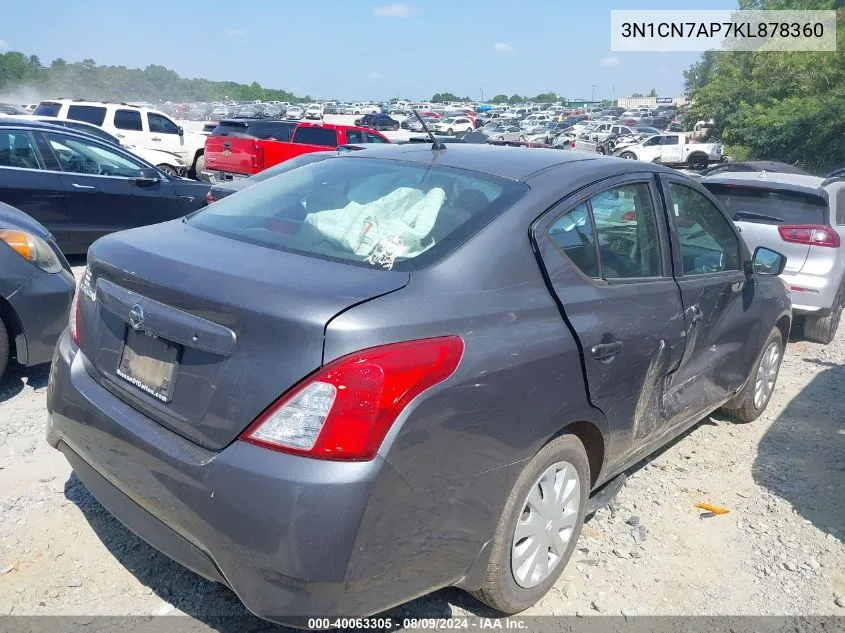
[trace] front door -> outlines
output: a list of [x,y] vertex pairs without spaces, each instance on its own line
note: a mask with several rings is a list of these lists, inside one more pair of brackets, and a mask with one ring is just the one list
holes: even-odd
[[762,303],[757,295],[757,286],[753,276],[747,277],[743,270],[743,262],[751,258],[732,223],[702,189],[687,180],[665,174],[661,177],[674,245],[674,264],[685,312],[686,349],[667,396],[667,406],[675,423],[681,424],[712,409],[714,404],[722,402],[744,383],[756,359],[761,337],[769,334],[761,332]]
[[623,464],[633,452],[650,443],[662,432],[666,419],[661,405],[668,375],[677,367],[684,351],[683,307],[678,287],[673,278],[665,217],[652,174],[640,173],[603,181],[579,193],[577,199],[565,200],[537,222],[533,235],[548,276],[564,315],[580,344],[591,402],[603,412],[613,427],[606,454],[619,456],[608,469]]
[[152,112],[147,112],[146,114],[149,130],[149,138],[150,142],[146,145],[153,149],[157,149],[176,154],[183,158],[188,165],[192,165],[193,157],[187,157],[184,141],[184,136],[179,134],[179,127],[166,116]]
[[146,166],[114,146],[59,133],[42,133],[64,171],[61,176],[68,201],[68,222],[63,241],[68,244],[69,252],[86,252],[88,246],[100,237],[115,231],[162,222],[180,217],[183,208],[170,182],[161,174],[159,182],[145,186],[138,186],[135,179]]

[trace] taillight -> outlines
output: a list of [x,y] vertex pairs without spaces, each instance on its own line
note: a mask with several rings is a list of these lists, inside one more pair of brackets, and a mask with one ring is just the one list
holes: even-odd
[[263,148],[257,143],[253,143],[253,150],[251,154],[252,164],[252,168],[257,172],[261,172],[264,168],[264,155]]
[[623,214],[621,219],[624,221],[629,222],[634,221],[638,218],[637,217],[636,211],[628,211]]
[[211,190],[209,190],[206,195],[206,198],[207,204],[210,204],[216,201],[213,195]]
[[778,227],[778,231],[782,240],[787,242],[836,248],[840,246],[840,238],[837,232],[829,227],[822,225],[786,225]]
[[426,390],[451,376],[461,360],[465,343],[460,337],[451,336],[403,342],[362,350],[333,361],[292,389],[273,404],[244,431],[239,439],[270,449],[324,459],[360,461],[373,459],[394,422],[408,403]]

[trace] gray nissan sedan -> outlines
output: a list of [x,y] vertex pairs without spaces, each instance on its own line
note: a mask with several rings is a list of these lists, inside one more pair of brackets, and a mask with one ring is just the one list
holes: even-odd
[[269,620],[318,627],[317,616],[367,616],[442,587],[458,585],[500,612],[515,613],[538,601],[561,574],[574,549],[586,514],[626,469],[719,407],[746,423],[761,415],[773,391],[792,316],[789,295],[778,276],[786,263],[781,254],[761,248],[751,255],[733,224],[704,187],[663,166],[571,152],[463,145],[438,150],[417,144],[367,149],[304,165],[225,198],[188,218],[110,235],[93,244],[68,328],[59,343],[48,389],[48,442],[66,455],[77,475],[106,508],[142,538],[185,566],[232,589],[252,612]]

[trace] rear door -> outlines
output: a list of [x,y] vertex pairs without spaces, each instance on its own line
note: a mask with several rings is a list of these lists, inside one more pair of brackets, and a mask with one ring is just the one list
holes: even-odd
[[663,403],[668,377],[677,366],[684,353],[683,307],[678,287],[673,279],[665,218],[654,179],[650,173],[635,173],[601,182],[562,202],[539,220],[533,230],[534,239],[553,290],[562,307],[565,318],[580,341],[591,401],[621,430],[610,439],[615,445],[606,453],[620,456],[610,468],[625,461],[632,452],[650,443],[662,432],[666,419]]
[[159,182],[145,186],[136,186],[135,179],[146,165],[136,160],[127,152],[120,150],[114,146],[83,138],[46,131],[43,136],[63,171],[61,178],[67,198],[68,220],[60,240],[72,252],[85,252],[90,244],[103,235],[116,231],[178,218],[186,212],[185,202],[177,197],[171,183],[162,175]]
[[29,131],[4,127],[0,129],[0,200],[26,213],[42,224],[56,237],[60,245],[67,220],[67,199],[57,165],[49,154],[45,156],[38,150],[35,136]]
[[752,252],[757,246],[764,246],[784,254],[787,258],[785,274],[794,274],[800,272],[813,248],[810,244],[784,240],[781,236],[781,231],[789,231],[789,226],[825,225],[828,202],[821,196],[814,193],[774,189],[762,182],[751,185],[713,182],[702,184],[717,198],[734,222],[741,229],[743,239]]
[[312,151],[324,151],[328,148],[335,148],[341,144],[337,130],[333,128],[327,128],[319,126],[301,125],[295,129],[292,140],[299,150],[295,155]]
[[143,147],[149,147],[148,134],[144,131],[143,126],[141,112],[134,109],[119,108],[114,111],[112,125],[114,129],[115,136],[120,140],[122,144]]
[[684,307],[686,348],[681,364],[675,375],[667,402],[674,422],[680,424],[705,413],[722,402],[743,385],[759,350],[762,336],[769,335],[761,330],[762,305],[754,276],[747,277],[743,270],[744,262],[750,259],[748,250],[732,222],[703,189],[687,179],[673,176],[661,175],[662,188],[665,195],[673,241],[674,265]]

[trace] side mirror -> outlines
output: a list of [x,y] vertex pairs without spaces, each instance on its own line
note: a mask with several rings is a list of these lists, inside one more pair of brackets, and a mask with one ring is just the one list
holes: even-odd
[[130,184],[134,186],[143,187],[148,187],[161,182],[161,178],[159,172],[152,168],[144,168],[139,170],[139,174],[134,178],[130,179]]
[[751,264],[754,274],[774,276],[780,275],[784,271],[787,261],[786,256],[773,250],[763,247],[757,247],[754,252]]
[[184,128],[181,126],[179,126],[178,129],[178,134],[179,136],[183,136],[184,134]]

